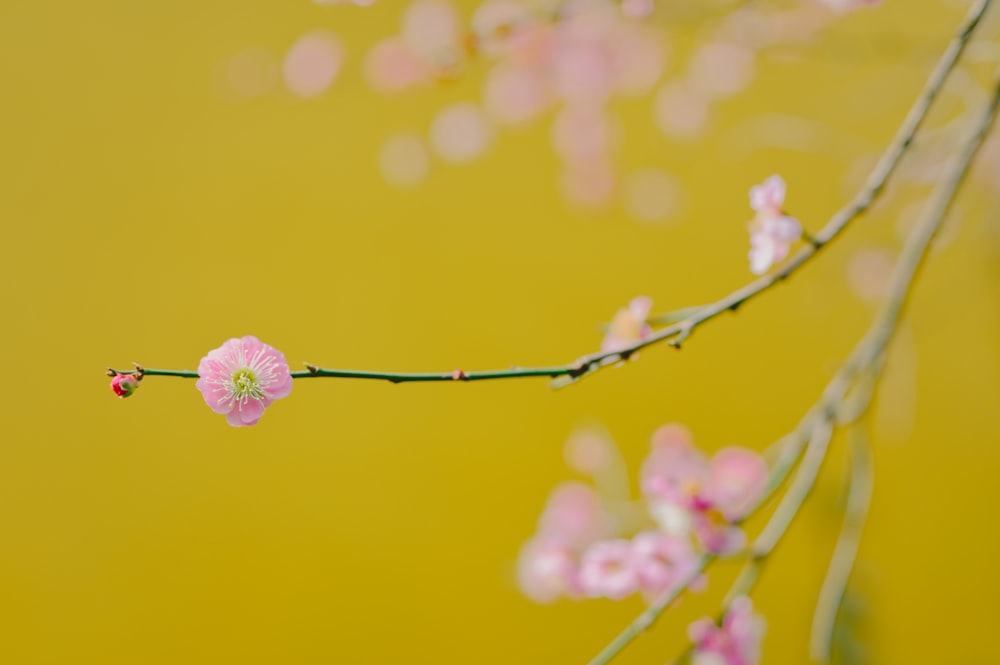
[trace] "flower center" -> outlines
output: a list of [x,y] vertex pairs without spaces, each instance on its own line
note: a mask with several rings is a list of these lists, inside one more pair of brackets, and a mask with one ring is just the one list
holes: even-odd
[[231,393],[234,399],[241,400],[248,398],[259,400],[263,397],[263,393],[255,373],[250,368],[245,368],[237,371],[233,374],[231,382]]

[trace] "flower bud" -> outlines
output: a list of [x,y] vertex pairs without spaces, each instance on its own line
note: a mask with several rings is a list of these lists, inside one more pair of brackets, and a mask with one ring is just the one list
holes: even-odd
[[111,386],[113,392],[121,398],[129,397],[139,386],[139,379],[134,375],[117,373],[112,377]]

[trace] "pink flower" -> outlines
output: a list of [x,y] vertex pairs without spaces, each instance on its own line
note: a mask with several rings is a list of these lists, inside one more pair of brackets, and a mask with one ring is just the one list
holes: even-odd
[[751,208],[758,213],[750,226],[750,235],[751,249],[749,253],[751,271],[755,274],[764,274],[772,265],[785,259],[790,251],[791,244],[800,239],[802,235],[802,228],[799,221],[783,212],[786,187],[784,180],[779,175],[773,175],[759,185],[752,187],[749,195]]
[[694,651],[691,659],[692,665],[757,665],[760,661],[761,644],[765,630],[765,622],[761,616],[754,613],[751,600],[745,596],[740,596],[733,601],[721,625],[717,627],[711,619],[704,618],[694,622],[688,628],[688,634],[694,645]]
[[140,385],[139,379],[134,375],[116,373],[112,379],[110,384],[113,391],[120,398],[125,398],[131,395]]
[[600,497],[592,487],[581,482],[563,482],[551,492],[539,521],[538,534],[542,537],[560,542],[578,551],[601,539],[614,534],[613,526],[602,508]]
[[288,396],[292,388],[292,379],[286,360],[281,352],[251,336],[229,339],[220,347],[209,352],[199,363],[198,372],[200,377],[196,384],[208,405],[215,413],[226,414],[228,424],[237,427],[257,424],[264,411],[273,401]]
[[642,591],[650,596],[655,597],[670,589],[692,574],[696,568],[698,559],[688,539],[657,531],[649,531],[637,534],[632,541],[632,565],[638,577],[638,582]]
[[710,460],[693,446],[691,433],[681,426],[672,424],[661,427],[653,436],[653,447],[641,470],[641,487],[650,503],[650,513],[659,526],[668,533],[681,534],[694,531],[704,549],[715,554],[730,554],[744,547],[745,536],[740,528],[732,523],[745,517],[761,494],[767,479],[767,466],[760,455],[750,450],[732,447],[721,450]]
[[591,597],[605,597],[615,600],[623,599],[636,591],[639,587],[639,574],[633,562],[631,542],[623,539],[615,539],[596,543],[583,552],[580,563],[579,574],[579,583],[584,593]]
[[602,342],[601,352],[613,352],[622,350],[627,347],[648,337],[652,331],[647,322],[652,306],[652,300],[644,296],[640,296],[633,299],[626,308],[620,309],[616,314]]
[[562,543],[542,537],[537,537],[526,542],[522,547],[518,557],[517,570],[517,583],[521,592],[536,602],[543,603],[552,602],[562,595],[576,597],[580,595],[577,580],[577,564],[571,551]]

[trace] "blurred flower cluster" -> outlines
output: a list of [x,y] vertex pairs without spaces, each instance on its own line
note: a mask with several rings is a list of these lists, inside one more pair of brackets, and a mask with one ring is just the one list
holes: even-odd
[[653,433],[651,449],[642,466],[640,477],[642,501],[631,502],[621,461],[612,443],[594,433],[571,438],[567,452],[572,467],[593,477],[597,487],[578,481],[562,483],[549,496],[534,535],[522,546],[518,563],[518,581],[521,591],[536,602],[550,602],[560,597],[621,599],[639,593],[650,600],[680,584],[700,588],[704,580],[697,576],[700,554],[732,555],[744,549],[746,538],[739,524],[761,497],[769,471],[761,455],[747,449],[732,447],[720,450],[710,459],[694,446],[691,433],[681,425],[666,424]]

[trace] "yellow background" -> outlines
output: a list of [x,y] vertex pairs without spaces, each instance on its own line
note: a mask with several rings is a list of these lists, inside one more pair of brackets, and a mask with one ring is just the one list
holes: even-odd
[[[640,225],[615,207],[598,214],[577,213],[560,201],[546,123],[503,136],[486,158],[465,168],[437,166],[418,192],[393,191],[377,176],[377,147],[394,130],[425,130],[435,107],[478,95],[479,71],[453,86],[386,99],[368,91],[359,76],[362,48],[395,29],[400,6],[388,0],[371,9],[325,8],[301,1],[59,2],[8,0],[0,4],[0,191],[3,367],[0,466],[0,663],[583,663],[642,608],[639,600],[531,605],[513,587],[513,562],[551,487],[572,475],[563,462],[563,442],[579,426],[598,422],[615,437],[635,473],[656,425],[684,421],[708,450],[738,443],[762,450],[797,421],[866,326],[874,310],[845,284],[847,259],[857,247],[898,248],[897,217],[927,189],[902,187],[790,283],[700,330],[682,352],[652,349],[638,361],[553,393],[540,381],[400,386],[333,380],[301,382],[252,429],[233,429],[206,407],[190,380],[151,377],[127,402],[113,398],[102,372],[107,365],[188,368],[230,336],[253,334],[283,350],[291,362],[366,369],[449,370],[566,362],[597,347],[597,325],[638,292],[652,296],[661,311],[712,300],[747,281],[746,188],[776,171],[787,175],[790,208],[810,228],[818,228],[850,193],[848,170],[886,144],[965,8],[901,0],[842,20],[816,44],[762,59],[754,91],[716,108],[711,138],[691,145],[674,144],[655,133],[648,100],[621,105],[628,138],[618,161],[627,168],[659,166],[682,176],[684,209],[669,225]],[[951,239],[928,265],[890,364],[875,429],[877,473],[874,504],[852,589],[863,605],[857,631],[873,663],[997,662],[997,477],[1000,470],[1000,226],[996,193],[976,184],[967,189]],[[836,532],[844,447],[838,439],[817,494],[768,568],[755,599],[771,624],[763,650],[768,663],[803,663],[811,610]],[[318,27],[331,28],[350,46],[346,70],[328,94],[309,102],[281,92],[241,105],[219,97],[216,73],[221,63],[249,46],[283,53],[301,33]],[[734,149],[726,132],[760,113],[787,113],[821,123],[841,150]],[[677,653],[687,621],[713,609],[733,565],[714,573],[712,590],[687,602],[626,652],[622,663],[662,663]],[[669,27],[677,43],[670,74],[680,74],[699,25],[688,20]],[[938,121],[961,109],[946,99]]]

